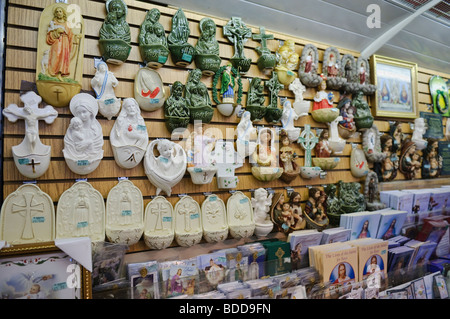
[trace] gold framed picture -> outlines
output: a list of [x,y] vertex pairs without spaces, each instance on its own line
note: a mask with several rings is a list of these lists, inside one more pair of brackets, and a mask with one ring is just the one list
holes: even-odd
[[373,97],[373,115],[377,117],[402,118],[418,118],[418,103],[417,64],[392,58],[376,55],[371,56],[371,69],[372,83],[377,86],[377,90]]
[[5,299],[92,299],[91,273],[67,254],[61,250],[52,242],[46,243],[17,245],[12,247],[3,248],[0,252],[0,298]]

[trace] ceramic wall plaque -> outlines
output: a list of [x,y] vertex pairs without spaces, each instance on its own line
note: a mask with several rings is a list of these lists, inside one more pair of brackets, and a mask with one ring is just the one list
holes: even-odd
[[[220,113],[225,116],[230,116],[240,110],[241,106],[240,105],[242,97],[242,84],[240,74],[232,65],[233,64],[229,63],[219,68],[216,73],[213,80],[213,90],[212,94],[214,102],[217,103],[217,108]],[[218,98],[217,86],[219,78],[221,79],[220,84],[220,92],[221,99]]]
[[356,72],[356,61],[353,55],[349,54],[344,54],[342,57],[341,61],[341,65],[343,73],[343,77],[345,77],[347,81],[346,82],[343,88],[347,93],[356,93],[357,91],[357,84],[354,83]]
[[175,234],[175,224],[173,208],[172,204],[165,198],[161,196],[155,196],[147,205],[145,211],[145,216],[144,239],[146,245],[152,249],[163,249],[168,247],[173,241]]
[[96,67],[97,70],[94,77],[91,81],[91,85],[96,95],[97,100],[99,105],[99,112],[105,117],[109,120],[111,120],[113,116],[116,116],[120,110],[121,106],[121,100],[117,98],[115,94],[114,89],[119,83],[113,73],[108,70],[108,65],[104,62],[99,62]]
[[265,83],[270,93],[269,98],[269,104],[266,109],[264,117],[268,123],[275,123],[279,122],[282,116],[282,109],[278,108],[278,97],[279,91],[283,89],[284,85],[279,82],[277,72],[273,72],[271,78]]
[[308,87],[317,87],[322,81],[322,79],[318,73],[319,60],[318,51],[316,46],[312,44],[307,44],[303,49],[301,54],[299,67],[298,72],[299,78],[304,85]]
[[200,20],[199,24],[200,32],[200,36],[195,47],[195,63],[198,68],[202,71],[203,75],[208,76],[212,76],[219,68],[221,63],[221,59],[219,53],[219,45],[216,39],[216,25],[214,21],[210,18],[205,17]]
[[105,240],[105,203],[103,197],[100,192],[93,188],[91,184],[85,181],[78,181],[63,193],[58,201],[57,209],[56,232],[56,238],[60,239],[76,237],[89,237],[94,244]]
[[252,175],[257,179],[261,181],[271,181],[277,179],[281,176],[283,172],[283,168],[279,167],[278,162],[278,153],[276,145],[276,139],[277,135],[274,129],[266,128],[261,128],[258,133],[257,145],[256,149],[251,156],[252,171]]
[[286,131],[290,141],[291,142],[293,143],[297,141],[301,131],[301,128],[297,127],[295,127],[295,122],[299,117],[289,100],[286,100],[283,104],[283,110],[281,119],[282,127],[283,130]]
[[278,49],[276,53],[277,59],[277,64],[274,70],[277,72],[280,83],[287,86],[294,81],[295,78],[297,78],[297,72],[293,70],[297,70],[299,62],[299,54],[295,50],[295,42],[291,39],[287,39]]
[[295,151],[291,145],[291,142],[287,132],[285,130],[281,130],[279,137],[280,144],[279,155],[279,161],[280,165],[283,169],[283,173],[280,177],[284,182],[289,183],[293,181],[300,173],[300,167],[297,162],[298,156]]
[[312,159],[313,165],[319,167],[323,170],[329,170],[335,168],[340,161],[340,157],[333,157],[334,153],[330,146],[329,137],[329,132],[326,128],[320,132],[318,141],[314,148],[316,157]]
[[108,194],[106,205],[106,225],[105,230],[106,236],[110,242],[132,245],[138,242],[142,236],[144,229],[144,205],[141,191],[130,180],[121,180],[118,184],[113,187]]
[[171,132],[175,130],[181,129],[185,130],[188,126],[190,121],[190,111],[186,100],[183,95],[184,91],[184,85],[179,81],[175,81],[172,86],[170,95],[166,101],[165,100],[164,109],[165,121],[167,129]]
[[237,137],[236,142],[236,148],[239,155],[244,159],[250,155],[255,151],[257,144],[256,142],[257,138],[257,129],[253,125],[251,118],[251,114],[249,111],[245,111],[242,115],[239,123],[237,126],[236,133]]
[[190,196],[186,195],[181,198],[176,204],[174,209],[175,221],[175,239],[178,244],[183,247],[189,247],[199,243],[201,240],[203,235],[202,216],[200,207],[198,203]]
[[318,188],[311,187],[308,192],[309,197],[305,204],[304,213],[308,227],[311,228],[321,230],[326,228],[329,223],[329,219],[327,213],[327,207],[326,203],[327,197],[326,193]]
[[370,83],[371,78],[370,73],[370,66],[368,60],[360,56],[357,60],[356,63],[356,71],[357,69],[356,76],[357,78],[355,82],[359,85],[358,86],[357,90],[363,92],[363,94],[368,95],[372,95],[376,92],[377,86],[375,85]]
[[363,130],[369,128],[371,128],[374,120],[373,116],[372,116],[370,108],[368,104],[364,99],[364,95],[362,91],[358,91],[355,96],[353,94],[352,105],[356,108],[356,112],[354,116],[354,119],[357,130]]
[[362,136],[362,141],[363,149],[365,153],[367,160],[372,163],[378,163],[384,160],[386,156],[386,154],[382,152],[381,145],[380,134],[378,129],[376,125],[374,125],[370,128],[365,130]]
[[49,167],[51,156],[51,146],[45,145],[40,141],[39,134],[39,128],[38,121],[42,120],[49,124],[53,123],[59,114],[52,106],[48,105],[43,108],[38,108],[42,100],[41,97],[32,91],[30,91],[20,96],[21,101],[24,103],[24,107],[20,108],[15,104],[11,104],[7,107],[3,109],[2,113],[9,121],[14,122],[21,120],[25,120],[25,136],[22,142],[18,145],[12,146],[12,152],[15,165],[21,174],[29,178],[37,178],[43,175]]
[[228,199],[227,202],[227,216],[228,224],[231,236],[236,239],[247,238],[253,235],[255,228],[255,224],[253,212],[253,208],[250,199],[243,193],[239,191],[235,191]]
[[340,119],[338,125],[338,132],[341,137],[345,139],[351,138],[356,131],[356,126],[355,122],[354,117],[356,113],[356,108],[352,104],[352,100],[344,95],[338,103],[337,107],[340,113]]
[[365,154],[363,150],[356,147],[356,145],[352,145],[352,148],[350,160],[350,169],[353,176],[359,178],[367,175],[369,171],[368,161],[367,160],[365,156]]
[[172,192],[172,187],[176,185],[183,177],[186,170],[187,160],[185,151],[181,146],[167,139],[157,139],[149,143],[144,158],[144,164],[145,172],[149,180],[156,188],[156,195],[159,195],[162,190],[169,197]]
[[201,207],[202,217],[203,232],[203,236],[207,242],[222,242],[227,238],[229,230],[228,226],[227,217],[227,213],[225,204],[221,198],[216,195],[212,194],[207,196],[203,202]]
[[304,101],[303,96],[303,95],[306,91],[306,87],[302,84],[299,78],[295,78],[294,81],[289,84],[289,90],[293,92],[295,96],[295,100],[293,104],[293,107],[298,116],[299,117],[307,116],[310,108],[310,102],[308,101]]
[[37,186],[33,184],[25,184],[20,186],[17,190],[7,196],[2,205],[0,219],[0,240],[5,241],[10,245],[35,243],[53,241],[55,238],[55,213],[53,200]]
[[300,166],[300,174],[303,178],[308,179],[314,178],[319,176],[321,172],[321,168],[318,166],[312,166],[312,151],[315,147],[319,140],[311,130],[310,124],[306,124],[303,131],[299,137],[298,142],[305,151],[304,166]]
[[205,84],[201,81],[202,73],[200,69],[193,69],[189,74],[185,88],[185,98],[190,111],[190,120],[192,124],[196,121],[200,121],[203,123],[210,123],[213,117],[214,111],[208,90]]
[[103,60],[109,63],[119,65],[126,61],[131,51],[131,41],[130,28],[126,20],[128,11],[127,6],[123,0],[106,0],[106,8],[107,14],[99,33],[99,47]]
[[146,125],[144,120],[140,113],[140,109],[138,104],[134,98],[126,98],[123,102],[122,110],[116,120],[110,133],[110,141],[116,163],[121,167],[126,169],[130,169],[138,165],[142,161],[148,145],[148,134]]
[[342,88],[346,84],[347,80],[343,71],[345,69],[341,65],[341,57],[339,52],[337,48],[333,47],[330,47],[325,50],[324,54],[324,58],[322,71],[326,78],[327,87],[332,90],[338,90]]
[[147,67],[156,68],[162,67],[166,62],[170,53],[163,25],[159,22],[160,12],[157,8],[153,8],[148,11],[144,20],[140,27],[140,31],[138,39],[141,56]]
[[249,69],[251,65],[251,59],[245,57],[244,50],[244,45],[248,39],[252,37],[252,33],[251,29],[247,27],[240,17],[232,17],[230,21],[223,27],[223,33],[234,46],[234,55],[230,60],[233,65],[238,71],[242,73],[246,73]]
[[260,56],[257,61],[258,68],[264,73],[267,74],[272,71],[275,66],[276,66],[277,58],[270,50],[267,46],[267,40],[275,39],[273,34],[267,34],[264,27],[259,27],[259,34],[253,34],[252,39],[257,41],[259,40],[261,44],[254,49]]
[[182,9],[180,7],[172,18],[172,29],[167,38],[168,42],[168,46],[171,54],[172,60],[177,66],[188,66],[194,60],[195,54],[195,49],[188,41],[190,34],[189,23]]
[[158,72],[150,68],[144,67],[137,72],[135,79],[134,86],[134,97],[138,103],[142,110],[151,112],[161,108],[164,104],[166,98],[166,94],[163,82]]
[[70,112],[74,115],[66,132],[64,139],[64,145],[63,154],[68,167],[75,173],[81,175],[89,174],[97,168],[103,156],[103,134],[101,126],[96,117],[98,110],[98,105],[97,101],[93,96],[86,93],[79,93],[70,100]]
[[234,149],[234,143],[230,141],[217,140],[215,146],[214,151],[212,155],[211,160],[217,168],[216,176],[218,187],[224,189],[236,188],[238,183],[238,178],[235,174],[235,169],[243,166],[244,160]]
[[259,188],[254,191],[254,195],[251,200],[252,204],[255,223],[255,230],[254,234],[258,237],[266,237],[272,230],[274,226],[269,214],[271,209],[273,193],[269,193],[265,188]]
[[422,164],[420,160],[420,154],[417,152],[415,143],[410,140],[406,140],[402,145],[400,158],[399,163],[399,171],[404,175],[407,180],[411,180],[416,179],[421,177],[420,173],[424,174],[421,172]]
[[41,15],[39,23],[37,50],[36,77],[36,82],[38,93],[46,103],[56,107],[63,107],[68,106],[72,97],[80,92],[82,85],[83,68],[84,46],[84,33],[85,27],[80,7],[74,4],[54,3],[45,8]]
[[247,95],[247,101],[245,109],[250,112],[252,121],[261,121],[264,117],[266,113],[266,106],[264,105],[265,101],[264,90],[264,83],[261,78],[257,77],[253,77],[251,81]]
[[311,114],[314,120],[320,123],[328,123],[334,121],[339,115],[339,110],[335,107],[333,103],[334,95],[330,90],[330,92],[326,92],[327,86],[326,78],[324,76],[323,80],[319,86],[315,95],[312,109]]

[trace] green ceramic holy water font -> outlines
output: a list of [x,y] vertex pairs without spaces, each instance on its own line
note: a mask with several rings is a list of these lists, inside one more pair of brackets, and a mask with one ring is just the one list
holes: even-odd
[[212,105],[206,85],[201,81],[202,73],[200,69],[195,69],[190,72],[185,88],[185,98],[190,111],[190,120],[192,124],[196,121],[200,121],[203,123],[209,123],[212,119],[214,112],[214,108],[212,108]]
[[273,72],[272,77],[266,84],[269,90],[270,94],[270,99],[269,104],[266,110],[265,119],[270,123],[275,123],[280,121],[283,111],[282,109],[278,108],[278,95],[279,91],[283,89],[284,85],[279,82],[277,72]]
[[265,27],[259,27],[260,33],[258,34],[253,34],[252,37],[253,40],[260,40],[262,44],[254,49],[261,56],[257,61],[258,68],[262,71],[267,72],[271,70],[275,67],[277,60],[276,56],[268,49],[267,44],[267,40],[275,39],[273,34],[265,34]]
[[201,33],[200,37],[195,47],[195,61],[197,68],[201,69],[203,74],[207,76],[212,76],[219,68],[221,63],[221,59],[219,55],[219,45],[216,39],[216,24],[212,19],[208,18],[204,18],[199,21],[199,26]]
[[100,30],[99,47],[103,60],[109,63],[116,64],[122,64],[129,56],[131,49],[131,42],[130,29],[128,24],[126,21],[127,7],[124,1],[120,0],[107,0],[106,5],[107,15]]
[[251,65],[251,59],[245,57],[244,52],[244,44],[252,35],[251,29],[246,26],[239,17],[233,17],[223,28],[223,33],[234,46],[235,53],[230,60],[232,64],[239,72],[244,73],[248,71]]
[[171,132],[178,128],[185,128],[188,126],[190,119],[190,112],[186,100],[183,96],[184,86],[181,82],[175,81],[172,87],[171,94],[165,102],[164,107],[164,112],[166,121],[166,125],[167,129]]
[[245,109],[250,112],[251,116],[251,121],[260,121],[264,118],[266,111],[267,107],[263,105],[265,104],[264,90],[264,84],[261,78],[256,77],[251,80],[249,89],[247,95],[247,101]]
[[186,66],[190,64],[193,60],[195,56],[195,49],[192,45],[188,43],[188,39],[190,34],[189,24],[187,19],[181,7],[175,14],[172,18],[172,29],[167,39],[169,48],[173,62],[178,66]]

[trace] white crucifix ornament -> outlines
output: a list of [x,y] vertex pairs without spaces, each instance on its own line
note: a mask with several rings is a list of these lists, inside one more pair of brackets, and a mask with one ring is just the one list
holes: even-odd
[[153,249],[163,249],[169,246],[172,242],[174,238],[174,227],[173,206],[167,199],[162,196],[157,196],[147,204],[145,212],[144,233],[144,240],[147,246]]
[[3,115],[10,121],[14,123],[18,120],[25,120],[25,136],[22,142],[18,145],[11,147],[15,165],[21,174],[29,178],[37,178],[43,175],[48,168],[51,156],[51,146],[45,145],[40,142],[38,122],[41,120],[48,124],[52,124],[59,114],[52,106],[47,105],[43,108],[38,107],[42,101],[41,97],[32,91],[30,91],[20,96],[21,101],[24,103],[24,107],[20,108],[15,104],[11,104],[3,110]]
[[49,195],[41,191],[39,187],[33,184],[24,184],[8,196],[3,203],[1,211],[0,228],[0,240],[6,241],[10,244],[25,244],[51,241],[55,239],[55,214],[53,202]]

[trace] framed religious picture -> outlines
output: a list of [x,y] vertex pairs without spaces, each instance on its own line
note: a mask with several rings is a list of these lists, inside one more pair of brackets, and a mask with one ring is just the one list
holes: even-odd
[[373,115],[379,117],[402,118],[416,118],[418,114],[418,97],[417,74],[417,64],[387,57],[373,55],[371,58],[371,69],[372,83],[377,86],[377,91],[373,98]]
[[80,264],[66,253],[61,250],[52,242],[35,244],[26,244],[3,248],[0,252],[0,299],[92,299],[91,286],[91,273]]

